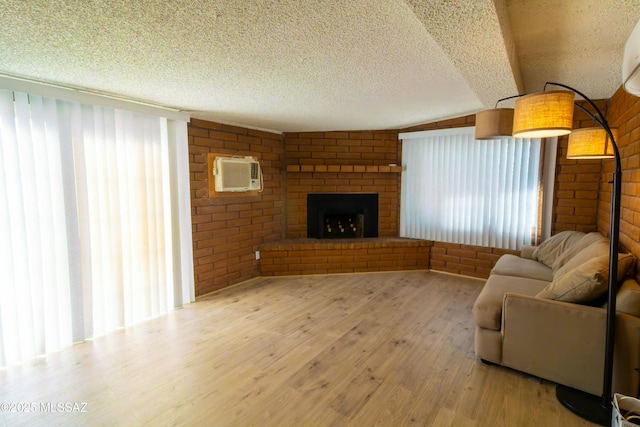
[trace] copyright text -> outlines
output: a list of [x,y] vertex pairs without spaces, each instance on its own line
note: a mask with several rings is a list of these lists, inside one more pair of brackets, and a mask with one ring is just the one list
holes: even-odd
[[38,403],[32,402],[22,403],[4,402],[0,402],[0,411],[5,413],[10,412],[35,413],[33,412],[48,413],[72,413],[74,412],[87,413],[87,402],[42,402]]

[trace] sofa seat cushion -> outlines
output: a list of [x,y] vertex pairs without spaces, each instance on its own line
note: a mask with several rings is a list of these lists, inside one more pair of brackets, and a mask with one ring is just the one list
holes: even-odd
[[530,296],[534,296],[544,289],[550,283],[547,281],[511,276],[495,275],[491,275],[485,284],[474,304],[472,311],[472,315],[476,325],[483,328],[495,330],[501,330],[501,320],[504,295],[509,292],[513,292]]
[[551,268],[536,260],[523,258],[510,254],[506,254],[499,258],[491,272],[491,275],[513,276],[540,280],[544,280],[550,282],[552,279],[552,272]]

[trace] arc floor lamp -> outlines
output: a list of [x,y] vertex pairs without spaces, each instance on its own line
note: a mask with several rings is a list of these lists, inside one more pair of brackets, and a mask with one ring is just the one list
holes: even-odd
[[[546,82],[543,92],[523,96],[517,95],[514,110],[497,108],[479,113],[476,118],[476,139],[488,139],[504,136],[512,136],[516,138],[541,138],[565,135],[569,134],[569,144],[567,158],[576,159],[600,159],[611,158],[615,161],[612,184],[610,230],[610,244],[605,346],[602,395],[598,397],[560,384],[556,389],[556,396],[563,405],[581,417],[602,425],[610,425],[615,331],[620,211],[621,187],[621,161],[616,141],[617,129],[612,129],[596,104],[586,96],[572,87],[560,83]],[[599,126],[572,131],[574,106],[584,111]],[[583,98],[590,108],[585,107],[575,101],[576,94]],[[547,85],[557,86],[566,90],[546,91]],[[512,122],[512,130],[507,129]]]

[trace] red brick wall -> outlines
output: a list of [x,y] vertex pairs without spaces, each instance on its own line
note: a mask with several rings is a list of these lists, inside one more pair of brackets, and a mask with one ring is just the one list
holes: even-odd
[[[568,136],[558,137],[558,146],[553,210],[552,219],[552,234],[567,230],[574,230],[586,232],[597,231],[598,194],[603,183],[601,179],[602,162],[598,160],[571,160],[566,158],[568,141]],[[575,108],[573,129],[595,126],[594,122],[581,109]],[[606,115],[609,100],[601,100],[595,102],[599,109]]]
[[[193,119],[188,128],[193,236],[195,287],[196,297],[215,290],[259,275],[259,261],[255,260],[255,252],[262,243],[284,238],[285,222],[284,162],[284,150],[281,135]],[[242,195],[231,197],[209,198],[207,167],[207,153],[254,156],[260,161],[264,176],[264,192],[252,196]]]
[[[398,236],[399,225],[400,174],[395,172],[290,172],[285,174],[285,165],[310,166],[382,166],[401,163],[401,147],[395,130],[383,131],[321,132],[275,134],[192,119],[189,129],[189,136],[196,296],[260,275],[259,266],[254,254],[260,245],[288,237],[297,238],[306,236],[306,195],[310,192],[378,192],[380,196],[379,234],[383,237]],[[610,204],[609,180],[612,166],[610,161],[574,161],[566,159],[567,137],[559,139],[556,188],[554,196],[553,233],[569,229],[588,231],[598,229],[607,235]],[[622,227],[621,243],[640,257],[640,203],[636,194],[640,194],[640,124],[638,99],[618,90],[611,102],[610,122],[620,128],[624,175]],[[207,153],[224,153],[256,156],[260,161],[265,175],[265,192],[257,196],[242,196],[212,199],[208,198]],[[430,251],[431,269],[485,278],[496,260],[504,251],[488,248],[435,242]],[[474,126],[475,115],[406,128],[400,132]],[[580,110],[576,110],[574,127],[589,127],[594,125]],[[608,101],[598,101],[599,107],[605,110]]]
[[410,239],[388,238],[372,239],[336,240],[328,239],[321,241],[317,241],[302,239],[290,239],[261,246],[261,271],[264,276],[312,274],[324,274],[404,270],[429,269],[429,250],[432,242]]
[[[288,238],[301,238],[307,236],[306,214],[306,195],[313,192],[373,192],[379,194],[379,219],[378,228],[379,236],[399,236],[400,172],[326,172],[288,172],[286,196],[287,200],[287,229],[286,234]],[[287,165],[366,166],[399,164],[397,131],[386,131],[324,132],[284,133],[284,139]]]
[[488,278],[491,270],[499,258],[504,254],[519,254],[519,251],[475,246],[441,242],[433,242],[430,253],[431,257],[430,264],[430,269],[481,278]]
[[[619,136],[617,141],[620,152],[622,172],[622,187],[620,233],[620,244],[640,259],[640,98],[630,95],[620,88],[610,100],[609,122],[612,128],[618,128]],[[605,182],[611,180],[615,162],[611,160],[602,160],[603,167],[601,180],[603,184],[600,189],[598,215],[598,229],[602,234],[609,235],[610,228],[611,186]]]

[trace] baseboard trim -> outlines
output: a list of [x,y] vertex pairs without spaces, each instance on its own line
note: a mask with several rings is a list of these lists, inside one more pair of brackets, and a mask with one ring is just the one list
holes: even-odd
[[465,278],[470,279],[474,279],[479,281],[486,282],[487,278],[482,278],[456,273],[438,270],[430,269],[429,271],[436,273],[438,273],[448,275]]

